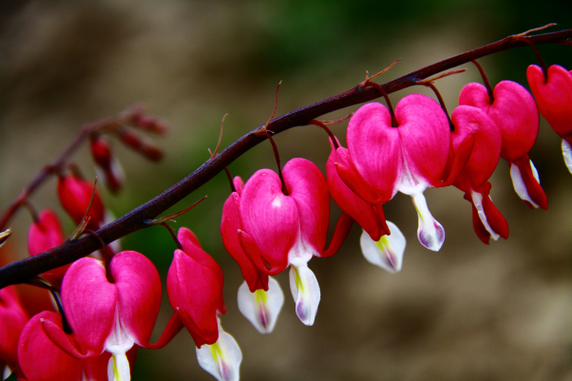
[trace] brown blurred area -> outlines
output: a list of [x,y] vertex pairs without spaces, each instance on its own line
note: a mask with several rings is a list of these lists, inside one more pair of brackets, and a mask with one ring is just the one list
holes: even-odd
[[[114,114],[132,104],[142,101],[149,113],[170,121],[169,135],[155,139],[167,154],[160,164],[149,163],[115,141],[114,147],[127,175],[124,191],[116,197],[104,192],[105,202],[113,213],[120,216],[174,184],[209,158],[207,148],[215,149],[222,117],[228,111],[222,147],[266,121],[273,110],[275,85],[281,80],[278,115],[344,91],[362,81],[366,70],[377,72],[399,57],[404,60],[380,78],[382,82],[436,61],[512,34],[554,21],[571,28],[570,6],[550,1],[525,9],[516,1],[483,2],[411,1],[400,5],[373,1],[287,1],[274,3],[259,1],[111,1],[73,2],[47,1],[4,1],[0,6],[0,207],[2,211],[41,167],[56,157],[83,123]],[[399,194],[385,208],[387,218],[398,225],[408,240],[402,272],[392,275],[365,262],[359,250],[359,228],[355,226],[339,254],[309,262],[320,283],[322,299],[314,327],[305,327],[296,319],[286,273],[277,276],[287,299],[274,333],[261,336],[236,309],[236,291],[241,282],[239,268],[222,247],[219,230],[221,208],[230,188],[222,173],[172,210],[183,209],[207,193],[210,198],[172,226],[189,226],[224,269],[227,313],[221,320],[226,330],[234,336],[243,350],[242,380],[572,380],[572,177],[563,164],[559,140],[543,119],[538,140],[531,154],[549,201],[549,210],[530,210],[513,192],[506,162],[501,161],[492,179],[492,198],[509,223],[510,238],[483,246],[472,230],[470,205],[456,189],[427,190],[429,208],[446,229],[447,240],[439,253],[425,250],[416,239],[417,217],[409,198]],[[184,331],[161,351],[139,351],[133,379],[213,379],[197,365],[192,340]],[[325,133],[315,127],[294,128],[276,137],[283,163],[291,157],[307,157],[324,170],[329,148]],[[175,247],[164,229],[154,228],[126,237],[122,246],[145,253],[155,261],[164,278]],[[523,82],[526,65],[536,62],[532,53],[524,48],[481,60],[493,84],[505,78]],[[270,146],[264,143],[231,164],[230,171],[246,179],[259,167],[275,168]],[[15,236],[2,252],[4,262],[26,256],[25,239],[30,217],[22,210],[11,223]],[[437,84],[451,112],[464,83],[480,80],[474,67],[466,64],[467,72],[440,80]],[[55,181],[51,180],[30,200],[38,210],[48,206],[62,213],[55,196]],[[549,64],[558,62],[572,69],[571,47],[540,47]],[[86,146],[73,157],[90,179],[94,174]],[[170,315],[167,296],[154,334],[157,338]],[[333,120],[355,110],[355,106],[324,117]],[[411,91],[430,92],[417,88],[390,95],[395,102]],[[331,128],[344,141],[346,123]],[[341,213],[334,205],[331,222]],[[68,232],[74,227],[62,214]]]

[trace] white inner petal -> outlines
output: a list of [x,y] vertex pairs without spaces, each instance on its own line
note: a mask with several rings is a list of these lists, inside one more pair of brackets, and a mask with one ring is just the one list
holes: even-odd
[[[517,194],[521,199],[526,201],[533,205],[536,209],[538,206],[531,198],[528,193],[528,191],[521,174],[520,169],[517,165],[510,163],[510,173],[514,189]],[[538,181],[536,169],[530,161],[533,174]]]
[[395,273],[401,270],[404,251],[406,246],[406,240],[404,236],[397,226],[390,221],[386,221],[391,233],[390,235],[382,236],[380,240],[376,242],[371,238],[367,232],[363,231],[360,240],[360,244],[363,254],[367,261],[384,269],[391,273]]
[[485,228],[489,232],[491,236],[494,240],[498,240],[499,236],[491,227],[488,221],[482,205],[482,194],[474,191],[471,191],[472,200],[474,205],[477,210],[479,217]]
[[572,148],[569,143],[565,140],[563,138],[561,146],[564,160],[567,167],[570,173],[572,174]]

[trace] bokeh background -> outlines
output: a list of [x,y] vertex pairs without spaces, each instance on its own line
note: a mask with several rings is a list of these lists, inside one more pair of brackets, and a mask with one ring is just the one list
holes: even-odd
[[[382,82],[436,61],[512,34],[556,21],[562,29],[572,27],[572,7],[568,1],[525,2],[516,0],[462,1],[443,0],[379,1],[369,0],[209,1],[24,1],[0,1],[0,209],[4,209],[42,166],[56,157],[83,123],[114,114],[133,103],[142,102],[150,113],[167,119],[171,127],[168,135],[156,140],[167,154],[160,164],[151,163],[118,144],[113,145],[126,173],[125,189],[117,198],[103,191],[106,205],[118,217],[156,195],[197,168],[216,145],[221,117],[227,112],[223,147],[267,120],[273,108],[275,86],[281,80],[278,115],[349,89],[364,79],[365,71],[377,72],[399,57],[402,61],[381,78]],[[531,154],[550,202],[548,211],[530,210],[513,192],[506,163],[501,161],[494,175],[492,197],[509,222],[510,239],[483,245],[473,232],[470,206],[456,188],[426,191],[431,213],[444,225],[448,236],[440,253],[427,252],[416,240],[417,217],[408,197],[399,194],[385,208],[387,218],[399,226],[408,240],[402,272],[394,276],[367,263],[360,254],[357,225],[336,257],[310,261],[322,288],[322,300],[314,327],[305,327],[296,319],[286,273],[278,276],[287,300],[274,333],[262,336],[237,312],[236,291],[242,281],[238,267],[222,246],[219,229],[222,206],[230,188],[222,173],[171,210],[183,209],[207,193],[209,199],[174,224],[191,228],[224,270],[227,313],[221,322],[237,340],[245,356],[240,370],[243,380],[572,380],[572,178],[562,162],[559,140],[543,119],[538,141]],[[169,346],[159,351],[140,350],[133,374],[135,380],[174,379],[212,380],[197,364],[191,337],[184,331]],[[314,127],[302,127],[275,136],[284,163],[291,157],[307,157],[323,169],[330,149],[324,132]],[[164,279],[175,246],[164,228],[151,228],[124,238],[123,247],[140,251],[154,260]],[[531,48],[520,48],[480,60],[493,84],[505,78],[525,83],[526,66],[537,62]],[[260,167],[276,168],[269,143],[253,149],[230,166],[230,172],[246,179]],[[12,222],[14,236],[1,252],[4,263],[25,256],[25,239],[30,217],[22,210]],[[457,96],[464,83],[480,80],[473,65],[465,65],[467,72],[437,82],[450,111],[457,105]],[[547,62],[572,68],[572,47],[539,46]],[[55,196],[55,180],[50,180],[31,200],[37,209],[48,207],[61,211]],[[86,147],[73,157],[88,178],[95,176]],[[166,296],[154,337],[158,337],[171,313]],[[412,90],[431,95],[421,87],[391,95],[394,102]],[[332,127],[335,134],[344,140],[346,123]],[[355,107],[325,116],[332,120],[354,111]],[[19,291],[28,298],[33,292],[24,286]],[[68,233],[73,223],[62,214]],[[333,206],[332,221],[341,211]]]

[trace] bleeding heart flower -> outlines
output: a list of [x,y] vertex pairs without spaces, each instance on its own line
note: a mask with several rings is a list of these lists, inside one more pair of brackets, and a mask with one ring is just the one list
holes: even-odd
[[398,126],[391,126],[391,116],[386,107],[379,103],[369,103],[359,108],[349,122],[347,133],[348,150],[351,161],[342,154],[337,156],[337,172],[345,184],[368,203],[377,204],[389,201],[398,191],[411,196],[418,214],[418,237],[423,246],[438,252],[444,241],[445,235],[443,227],[433,218],[427,206],[423,192],[426,188],[442,186],[441,178],[446,167],[449,153],[450,135],[448,119],[441,107],[432,99],[420,94],[405,96],[395,107],[395,116]]
[[[33,222],[29,229],[27,243],[29,255],[33,256],[48,250],[60,244],[64,241],[63,229],[57,215],[51,209],[45,209],[38,215],[38,220]],[[54,286],[59,288],[64,275],[70,265],[65,265],[41,274],[44,279]]]
[[[332,150],[326,166],[327,180],[331,196],[341,209],[352,217],[363,229],[361,241],[362,252],[367,260],[371,263],[379,266],[391,272],[396,272],[400,270],[405,246],[405,238],[396,225],[386,221],[381,204],[371,204],[362,199],[343,182],[338,173],[338,161],[351,164],[351,158],[347,149],[340,146],[337,140],[338,149],[332,144]],[[391,232],[388,225],[392,226]]]
[[[125,354],[136,344],[142,347],[147,347],[151,345],[149,341],[160,308],[161,292],[161,282],[157,271],[151,261],[141,254],[133,251],[124,251],[115,255],[110,262],[110,270],[113,282],[107,279],[105,267],[101,261],[88,257],[81,258],[70,266],[63,280],[61,293],[63,306],[69,323],[78,342],[88,353],[99,354],[105,350],[111,354],[109,374],[115,374],[119,379],[130,380],[129,363]],[[59,338],[58,345],[66,340]]]
[[[285,190],[278,175],[269,169],[259,170],[248,180],[240,196],[240,217],[244,231],[239,231],[239,241],[244,251],[251,259],[259,271],[272,275],[281,272],[289,265],[299,268],[304,267],[303,274],[312,273],[307,267],[308,261],[314,256],[320,257],[326,255],[325,247],[327,230],[329,219],[329,198],[326,181],[317,166],[305,159],[293,159],[286,164],[283,171]],[[298,316],[305,325],[312,325],[316,316],[320,294],[318,285],[311,276],[297,277],[301,273],[291,269],[294,273],[292,288],[301,291],[294,296],[297,301],[296,311],[305,313]],[[312,297],[299,297],[302,295],[312,295]]]
[[478,83],[469,83],[462,90],[459,97],[459,104],[478,107],[489,115],[496,123],[500,131],[502,139],[501,157],[509,161],[512,181],[516,192],[531,207],[541,207],[547,210],[547,201],[546,196],[539,182],[536,170],[528,155],[537,138],[539,123],[538,110],[533,97],[524,87],[514,81],[502,81],[494,87],[492,102],[485,87]]
[[177,238],[183,249],[175,250],[174,258],[167,277],[167,287],[170,303],[195,341],[197,357],[200,366],[219,380],[224,381],[238,380],[239,374],[239,366],[242,360],[242,354],[235,340],[222,329],[218,315],[226,313],[222,294],[223,282],[223,273],[219,266],[200,246],[198,239],[189,229],[181,228],[178,232]]
[[15,371],[18,369],[18,358],[17,353],[18,341],[21,331],[29,319],[28,315],[18,300],[14,286],[8,286],[0,290],[0,360],[6,364],[10,370]]
[[262,263],[260,250],[254,245],[248,245],[249,241],[240,243],[245,230],[242,224],[242,219],[240,216],[240,210],[241,196],[244,185],[242,179],[238,176],[233,179],[235,190],[226,201],[223,207],[221,226],[220,230],[225,248],[237,262],[239,265],[243,276],[251,292],[258,290],[268,291],[268,274],[257,267],[256,263]]
[[178,233],[178,239],[184,250],[175,250],[173,261],[169,270],[167,278],[167,289],[171,305],[178,314],[199,348],[205,344],[214,344],[218,338],[217,313],[224,314],[225,308],[222,294],[223,282],[223,275],[219,265],[201,248],[197,239],[189,229],[181,228]]
[[[88,208],[94,189],[93,184],[74,175],[60,176],[58,179],[57,193],[61,204],[64,209],[72,218],[77,225],[81,222]],[[97,190],[95,190],[95,195],[88,214],[90,219],[87,228],[95,231],[99,229],[100,225],[105,220],[105,209]]]
[[562,144],[562,150],[565,163],[572,174],[572,72],[568,71],[563,67],[558,65],[553,65],[549,67],[545,76],[541,68],[536,65],[530,65],[527,70],[527,77],[532,92],[537,102],[541,114],[548,122],[554,131],[563,139]]
[[112,193],[117,193],[123,185],[124,179],[124,174],[121,166],[119,162],[113,154],[108,140],[101,136],[90,136],[90,150],[96,166],[96,170],[98,177],[103,179],[106,186]]
[[499,161],[502,142],[501,134],[495,122],[483,111],[479,108],[471,106],[461,105],[454,110],[451,116],[455,129],[451,135],[452,150],[456,151],[468,141],[472,140],[472,150],[465,166],[456,179],[453,184],[465,193],[465,198],[473,203],[473,225],[478,237],[487,245],[490,237],[496,240],[500,236],[506,239],[508,235],[508,226],[502,214],[496,208],[489,197],[490,187],[488,181]]

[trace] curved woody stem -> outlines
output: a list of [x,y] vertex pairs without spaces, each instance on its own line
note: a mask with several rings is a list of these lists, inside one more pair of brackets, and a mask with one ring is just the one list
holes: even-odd
[[[159,195],[98,230],[97,233],[106,244],[110,243],[119,238],[148,226],[145,221],[153,219],[203,185],[244,153],[267,138],[259,131],[264,128],[272,134],[276,134],[296,126],[305,126],[312,120],[333,111],[375,99],[381,96],[379,90],[374,87],[363,87],[358,84],[353,88],[334,96],[289,112],[253,130],[240,138],[217,155],[208,160],[186,177]],[[415,85],[421,80],[479,58],[502,51],[527,45],[531,42],[535,44],[553,43],[566,44],[566,39],[572,36],[572,29],[524,37],[520,35],[510,36],[503,39],[457,55],[414,71],[381,85],[387,94]],[[94,236],[86,236],[74,242],[66,242],[41,254],[16,261],[0,268],[0,289],[12,284],[24,282],[36,275],[54,268],[70,263],[100,248],[100,243]],[[28,188],[35,189],[34,180]],[[42,171],[37,177],[47,176]]]

